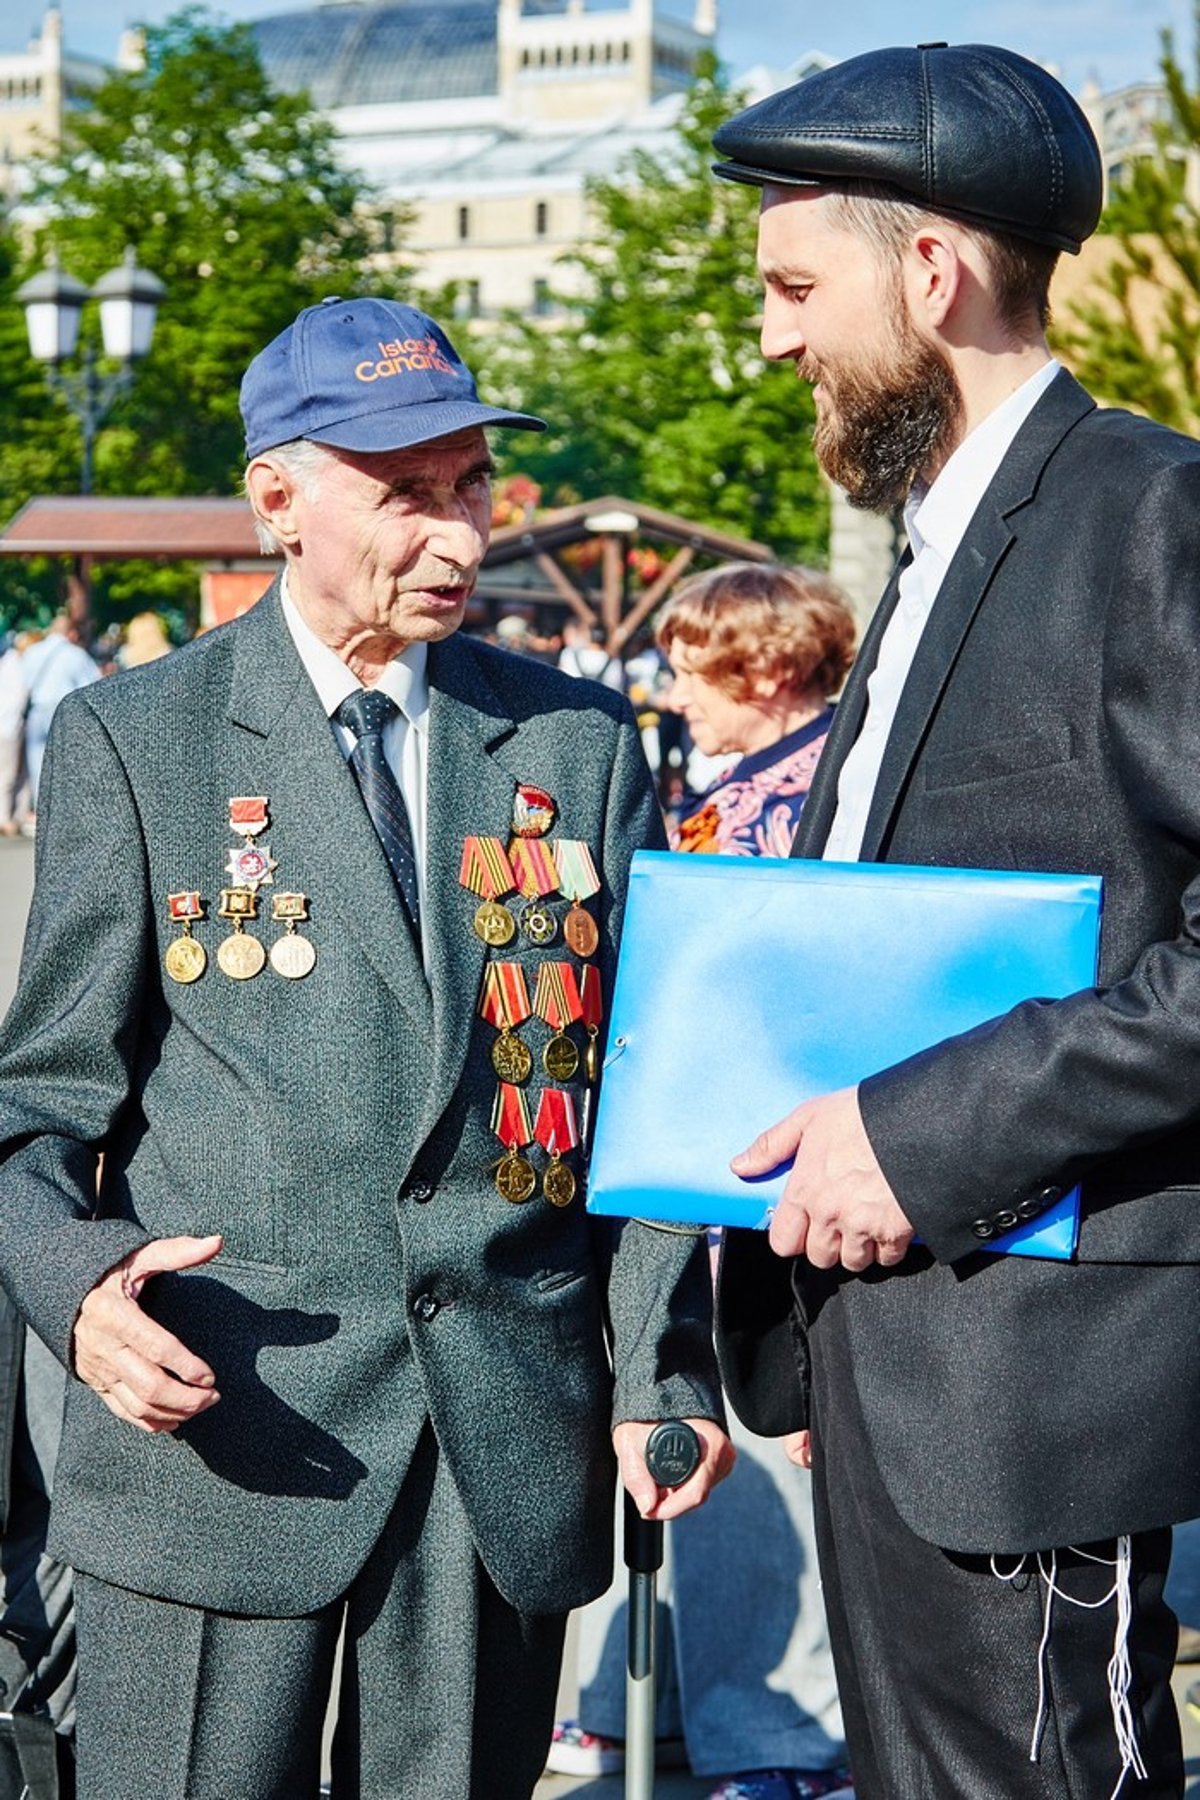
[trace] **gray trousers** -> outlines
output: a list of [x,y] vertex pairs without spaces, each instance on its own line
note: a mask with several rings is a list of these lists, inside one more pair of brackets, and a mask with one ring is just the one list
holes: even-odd
[[527,1800],[543,1769],[551,1732],[566,1618],[520,1614],[500,1597],[479,1561],[456,1489],[428,1424],[385,1531],[347,1596],[301,1618],[267,1619],[229,1616],[138,1595],[80,1574],[77,1579],[80,1674],[78,1744],[81,1800],[317,1800],[322,1728],[333,1680],[339,1634],[345,1629],[332,1764],[334,1800]]

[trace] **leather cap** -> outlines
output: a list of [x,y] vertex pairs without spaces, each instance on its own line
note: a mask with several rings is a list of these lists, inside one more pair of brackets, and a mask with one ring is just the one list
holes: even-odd
[[1040,66],[1006,49],[987,45],[931,45],[874,50],[819,71],[736,115],[717,130],[713,145],[724,160],[714,166],[717,175],[751,185],[822,186],[854,179],[885,183],[906,199],[980,225],[1076,253],[1100,219],[1103,184],[1100,152],[1086,117],[1066,88]]

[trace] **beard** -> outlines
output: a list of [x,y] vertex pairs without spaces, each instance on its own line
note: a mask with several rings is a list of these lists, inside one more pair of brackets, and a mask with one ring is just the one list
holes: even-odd
[[814,434],[814,450],[822,468],[845,492],[853,507],[885,514],[904,504],[915,479],[952,443],[964,406],[955,374],[944,354],[917,333],[897,297],[891,311],[895,343],[885,365],[877,358],[833,371],[805,358],[797,364],[801,379],[822,382],[823,393]]

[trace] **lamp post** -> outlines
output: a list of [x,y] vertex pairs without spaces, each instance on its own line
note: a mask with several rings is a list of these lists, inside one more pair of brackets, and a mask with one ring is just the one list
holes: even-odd
[[[98,430],[115,401],[132,384],[134,364],[149,351],[158,307],[166,291],[161,280],[137,265],[135,251],[129,247],[121,265],[102,276],[91,291],[51,260],[49,267],[22,284],[15,296],[25,309],[30,351],[43,366],[48,386],[62,397],[82,429],[81,494],[91,493],[93,443]],[[98,301],[104,354],[119,365],[115,372],[100,372],[95,339],[89,335],[83,347],[81,369],[71,371],[63,366],[75,354],[83,307],[90,298]]]

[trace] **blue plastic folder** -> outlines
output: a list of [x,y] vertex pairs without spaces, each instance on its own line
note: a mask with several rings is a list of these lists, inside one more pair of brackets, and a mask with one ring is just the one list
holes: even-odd
[[[1095,983],[1101,900],[1099,877],[639,852],[633,862],[589,1177],[588,1209],[593,1213],[762,1228],[782,1194],[787,1170],[748,1184],[729,1171],[730,1158],[802,1100],[849,1085],[1031,998],[1059,998]],[[1069,1259],[1078,1240],[1078,1189],[1041,1216],[980,1247],[1042,1257]]]

